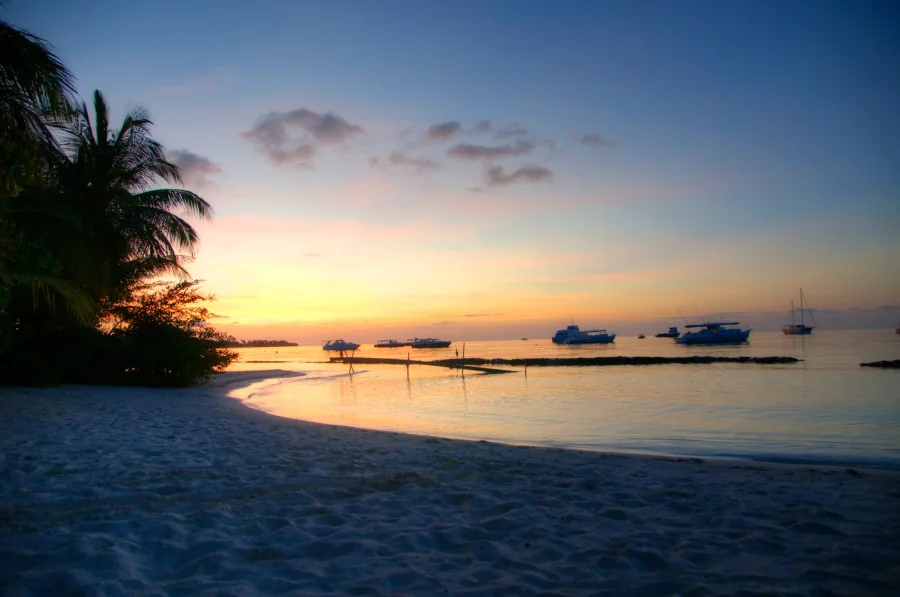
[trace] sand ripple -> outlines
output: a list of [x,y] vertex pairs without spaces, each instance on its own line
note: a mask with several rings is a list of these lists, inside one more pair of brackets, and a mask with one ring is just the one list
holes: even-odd
[[82,387],[0,390],[0,583],[5,595],[119,594],[162,595],[297,593],[319,595],[589,595],[619,593],[646,595],[791,594],[894,595],[900,576],[900,479],[896,472],[800,466],[764,466],[708,461],[614,455],[447,440],[311,424],[272,417],[220,396],[221,386],[181,391]]

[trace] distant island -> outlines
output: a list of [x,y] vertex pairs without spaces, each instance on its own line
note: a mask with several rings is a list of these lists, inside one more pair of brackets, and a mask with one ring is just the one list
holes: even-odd
[[298,346],[298,343],[289,342],[285,340],[239,340],[232,338],[226,342],[226,346],[230,348],[259,347],[283,347]]

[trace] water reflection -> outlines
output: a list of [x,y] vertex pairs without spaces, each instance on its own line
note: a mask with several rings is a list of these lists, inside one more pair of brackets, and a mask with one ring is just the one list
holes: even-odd
[[[786,455],[837,455],[900,460],[900,406],[896,399],[894,372],[871,371],[858,367],[859,361],[900,359],[900,346],[893,334],[883,337],[877,333],[826,332],[812,337],[787,337],[780,333],[762,333],[753,337],[752,344],[740,346],[692,347],[689,354],[721,354],[755,356],[795,356],[805,361],[790,365],[723,364],[705,365],[657,365],[637,367],[528,367],[501,376],[423,366],[373,366],[349,373],[344,365],[327,365],[328,379],[297,378],[256,394],[251,401],[276,414],[322,422],[461,438],[598,449],[729,455],[772,453]],[[466,356],[493,357],[597,356],[598,347],[569,350],[543,342],[469,342]],[[618,354],[664,356],[685,355],[685,349],[663,339],[640,340],[623,338]]]

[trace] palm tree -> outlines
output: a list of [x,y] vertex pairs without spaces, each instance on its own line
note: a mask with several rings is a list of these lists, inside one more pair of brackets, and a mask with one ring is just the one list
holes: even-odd
[[75,95],[74,78],[44,40],[0,20],[0,194],[15,194],[25,180],[31,178],[46,151],[57,149],[51,130],[54,124],[70,116]]
[[111,128],[108,106],[101,92],[95,91],[93,97],[93,114],[84,103],[76,108],[74,120],[62,128],[61,141],[66,157],[59,170],[60,198],[80,220],[94,258],[89,260],[94,274],[88,285],[93,296],[99,300],[117,297],[142,280],[165,273],[186,277],[185,264],[193,258],[198,239],[196,231],[178,212],[188,216],[212,218],[212,207],[196,193],[180,188],[158,188],[161,183],[182,184],[179,168],[167,160],[162,146],[150,136],[151,122],[146,111],[139,106],[129,110],[118,130]]
[[48,264],[45,248],[31,235],[25,233],[15,221],[20,213],[32,210],[33,206],[23,205],[13,208],[12,203],[26,185],[41,185],[51,173],[49,163],[59,158],[59,148],[52,132],[53,126],[71,115],[74,95],[74,78],[44,40],[0,20],[0,341],[0,353],[5,345],[10,327],[12,288],[30,289],[35,308],[41,297],[52,306],[58,296],[82,322],[88,321],[94,311],[87,295],[69,280],[56,274]]

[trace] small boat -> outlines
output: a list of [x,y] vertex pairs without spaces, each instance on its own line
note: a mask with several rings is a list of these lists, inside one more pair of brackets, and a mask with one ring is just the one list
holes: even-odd
[[680,334],[678,328],[673,326],[666,332],[659,333],[655,334],[655,337],[660,338],[677,338]]
[[801,287],[800,292],[800,309],[801,321],[798,325],[795,320],[795,311],[793,299],[791,301],[791,315],[792,323],[784,325],[782,328],[783,333],[787,335],[810,335],[815,326],[809,326],[805,324],[805,320],[804,313],[808,311],[811,319],[815,324],[811,311],[809,311],[808,307],[804,308],[804,295]]
[[714,323],[691,324],[684,327],[689,328],[696,328],[698,331],[687,331],[674,339],[677,344],[691,345],[730,344],[743,343],[747,341],[751,330],[744,330],[732,328],[727,328],[722,326],[739,325],[739,322],[716,322]]
[[645,335],[641,333],[642,334],[639,334],[637,338],[639,339],[643,339],[647,337]]
[[409,345],[413,348],[445,348],[450,346],[452,342],[438,339],[436,338],[413,338]]
[[335,340],[330,340],[325,343],[322,350],[331,351],[353,351],[359,348],[361,346],[356,343],[346,341],[342,339]]
[[382,348],[407,347],[411,345],[411,342],[404,342],[392,339],[385,340],[379,340],[373,347]]
[[563,329],[558,330],[551,340],[554,344],[569,345],[592,344],[606,344],[615,342],[616,333],[608,333],[606,329],[584,330],[580,330],[579,326],[572,324]]

